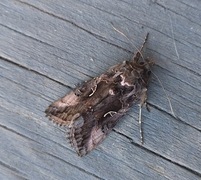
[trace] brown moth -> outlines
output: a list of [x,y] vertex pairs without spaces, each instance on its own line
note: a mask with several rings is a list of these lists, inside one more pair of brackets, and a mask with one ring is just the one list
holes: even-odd
[[[154,64],[151,60],[143,58],[142,53],[144,45],[146,42],[148,37],[148,33],[143,44],[143,45],[130,61],[125,61],[110,68],[104,73],[84,83],[68,94],[67,95],[51,104],[45,111],[47,117],[58,125],[63,125],[69,127],[69,139],[71,144],[75,149],[79,156],[83,156],[85,155],[95,148],[102,142],[111,131],[118,121],[129,109],[134,104],[139,104],[140,108],[139,121],[141,126],[141,106],[146,103],[147,97],[147,90],[148,82],[151,72],[150,68]],[[142,141],[142,134],[141,139]]]

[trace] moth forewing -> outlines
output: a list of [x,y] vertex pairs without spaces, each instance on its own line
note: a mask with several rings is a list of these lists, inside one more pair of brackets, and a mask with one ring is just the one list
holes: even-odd
[[45,111],[50,120],[59,124],[68,126],[70,131],[68,137],[72,145],[76,150],[79,156],[85,155],[95,148],[100,144],[111,131],[118,121],[129,109],[134,104],[140,104],[139,124],[140,123],[141,140],[143,140],[142,136],[141,119],[141,107],[146,102],[147,96],[147,87],[150,74],[150,67],[153,65],[149,59],[145,59],[142,54],[144,45],[146,42],[148,37],[148,33],[144,42],[140,49],[130,61],[125,61],[112,67],[107,71],[98,77],[92,79],[84,83],[68,94],[67,95],[51,104]]

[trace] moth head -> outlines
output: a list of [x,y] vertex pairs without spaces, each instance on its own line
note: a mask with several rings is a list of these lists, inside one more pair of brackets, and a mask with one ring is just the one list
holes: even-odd
[[140,77],[144,82],[145,83],[147,84],[149,80],[151,73],[151,69],[154,64],[154,61],[153,61],[149,59],[146,59],[142,61],[135,62],[134,67],[137,68],[139,73]]
[[124,86],[133,86],[133,84],[137,83],[146,86],[148,82],[149,78],[151,74],[151,67],[153,64],[153,62],[149,60],[144,60],[140,61],[126,61],[123,63],[121,68],[119,68],[119,71],[122,73],[118,76],[121,78],[121,85]]

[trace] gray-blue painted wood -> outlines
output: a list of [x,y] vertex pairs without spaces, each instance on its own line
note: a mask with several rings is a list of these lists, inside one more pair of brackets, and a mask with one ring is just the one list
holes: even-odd
[[[201,179],[201,173],[201,75],[200,70],[201,38],[200,17],[201,1],[180,0],[158,1],[146,0],[128,1],[69,1],[53,0],[49,1],[41,0],[1,0],[0,5],[0,127],[0,179],[111,179]],[[66,94],[79,83],[101,74],[114,64],[131,58],[134,51],[140,47],[147,32],[150,34],[147,46],[146,56],[151,57],[156,63],[153,72],[159,77],[171,100],[174,111],[178,119],[174,118],[171,113],[167,98],[156,77],[152,76],[148,92],[148,100],[151,109],[150,113],[143,109],[143,125],[145,142],[143,146],[140,145],[140,139],[138,121],[138,107],[134,106],[102,144],[88,155],[82,158],[78,157],[66,140],[65,128],[57,127],[45,117],[44,110],[51,102]],[[118,29],[129,37],[130,42],[124,37],[113,29],[111,22]]]

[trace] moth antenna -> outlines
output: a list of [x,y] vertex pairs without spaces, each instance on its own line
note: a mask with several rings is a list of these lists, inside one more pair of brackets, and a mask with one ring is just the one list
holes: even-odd
[[138,62],[140,57],[144,60],[142,61],[146,61],[146,58],[145,60],[142,54],[143,49],[145,45],[145,44],[147,41],[149,34],[148,32],[144,39],[144,41],[140,49],[140,51],[139,51],[135,54],[134,55],[132,59],[134,63],[135,61]]
[[[120,34],[125,37],[128,41],[134,48],[135,49],[136,49],[138,53],[140,53],[141,56],[144,61],[144,58],[141,52],[143,48],[145,43],[146,43],[148,36],[148,32],[145,38],[144,42],[141,48],[139,49],[132,43],[128,37],[129,36],[127,36],[122,32],[116,28],[114,26],[112,22],[111,21],[112,27],[113,29]],[[132,59],[134,59],[133,57]]]
[[177,117],[174,112],[173,109],[172,104],[169,97],[168,96],[168,95],[161,81],[157,75],[151,71],[154,76],[156,77],[164,92],[169,103],[169,106],[172,114],[176,119]]
[[[141,53],[143,49],[148,39],[149,35],[149,33],[147,33],[144,39],[144,41],[140,49],[140,51]],[[141,55],[142,55],[143,54],[141,54]]]

